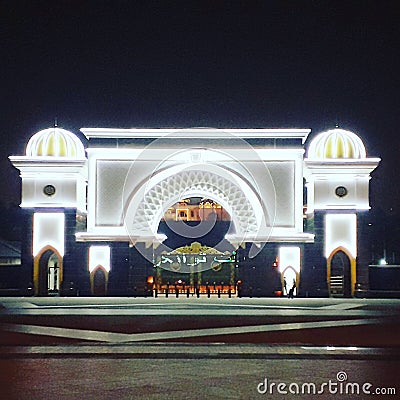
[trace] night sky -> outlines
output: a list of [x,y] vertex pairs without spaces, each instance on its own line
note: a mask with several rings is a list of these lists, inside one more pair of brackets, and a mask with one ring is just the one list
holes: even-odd
[[23,155],[26,143],[33,133],[53,125],[56,117],[60,126],[78,134],[81,127],[292,127],[313,129],[310,138],[323,130],[334,128],[337,122],[341,128],[352,130],[363,138],[369,156],[381,157],[383,161],[371,180],[373,206],[397,212],[400,205],[400,133],[399,75],[400,71],[400,15],[397,1],[217,1],[85,1],[81,0],[25,1],[0,1],[0,75],[1,83],[0,142],[1,204],[19,204],[20,188],[18,173],[7,160],[8,155]]

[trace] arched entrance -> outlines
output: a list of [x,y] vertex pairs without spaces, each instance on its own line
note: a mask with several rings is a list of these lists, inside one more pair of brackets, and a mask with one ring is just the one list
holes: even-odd
[[34,293],[36,296],[59,295],[63,277],[63,271],[62,258],[58,251],[50,246],[46,246],[34,259]]
[[295,270],[293,267],[289,266],[282,272],[281,276],[282,284],[282,291],[283,295],[289,295],[289,291],[293,288],[293,295],[296,296],[298,287],[299,275]]
[[203,197],[191,197],[182,199],[168,208],[160,222],[158,229],[158,234],[165,234],[167,238],[154,254],[154,265],[156,269],[155,282],[154,286],[160,294],[168,291],[174,294],[177,290],[181,293],[191,294],[200,293],[235,293],[235,261],[232,255],[235,249],[230,243],[225,240],[225,236],[231,227],[231,218],[229,213],[219,204],[213,200]]
[[236,252],[221,252],[211,247],[205,246],[198,242],[194,242],[189,245],[183,246],[169,252],[163,252],[156,257],[154,266],[155,268],[155,277],[152,277],[153,287],[157,294],[165,294],[172,293],[177,294],[196,295],[205,294],[209,295],[214,294],[218,295],[225,294],[231,296],[237,292],[236,261]]
[[91,290],[91,294],[94,296],[104,296],[107,294],[108,278],[108,272],[103,266],[99,265],[90,273]]
[[[162,169],[157,167],[145,182],[141,181],[135,186],[131,183],[138,177],[126,178],[123,208],[121,218],[124,229],[134,248],[150,263],[140,267],[147,270],[139,278],[138,269],[132,268],[129,273],[129,285],[135,290],[149,278],[155,283],[160,293],[168,293],[171,289],[179,294],[182,290],[188,295],[197,289],[206,293],[229,291],[231,295],[240,281],[241,289],[249,287],[249,293],[263,294],[274,293],[278,276],[271,272],[275,279],[273,285],[268,277],[269,272],[262,265],[262,255],[251,267],[247,260],[260,254],[275,228],[275,186],[268,184],[268,171],[266,171],[262,191],[258,181],[246,170],[233,168],[236,160],[230,159],[225,163],[206,162],[198,163],[169,163]],[[194,253],[184,254],[186,261],[180,262],[169,256],[176,249],[190,245],[193,241],[221,252],[230,251],[230,256],[240,247],[237,268],[231,271],[232,259],[213,269],[206,257],[207,270],[197,271],[202,256],[190,258]],[[227,224],[233,229],[214,229],[225,212],[230,216]],[[185,199],[199,198],[202,204],[185,203]],[[259,267],[260,284],[256,280],[254,270],[256,263]],[[165,222],[166,230],[159,229],[160,221]],[[211,240],[212,236],[218,236],[218,240]],[[188,270],[185,274],[182,270],[183,266]],[[277,237],[283,234],[277,230]],[[150,270],[151,264],[157,268]],[[260,171],[257,171],[256,177],[260,176]],[[275,287],[271,291],[269,285]]]
[[327,271],[327,276],[329,291],[331,296],[351,298],[354,293],[354,287],[356,279],[356,260],[348,254],[347,250],[341,247],[334,250],[328,258]]

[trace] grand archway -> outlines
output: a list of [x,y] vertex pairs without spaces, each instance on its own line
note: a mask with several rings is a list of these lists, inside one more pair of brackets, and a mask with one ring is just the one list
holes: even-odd
[[[23,189],[20,206],[26,210],[25,242],[22,254],[34,254],[34,270],[32,274],[31,257],[23,257],[24,269],[22,289],[33,282],[35,294],[42,295],[58,292],[62,279],[64,254],[65,277],[77,293],[90,294],[89,273],[100,264],[110,273],[107,293],[111,296],[136,294],[147,295],[147,277],[152,275],[154,254],[168,239],[158,231],[160,221],[171,206],[183,199],[194,197],[206,198],[218,204],[230,214],[233,229],[226,232],[224,238],[238,253],[242,285],[241,292],[249,295],[270,296],[281,291],[280,273],[287,265],[302,274],[300,292],[321,294],[326,292],[326,282],[333,288],[335,276],[342,280],[340,292],[343,297],[355,292],[355,261],[362,236],[358,234],[358,212],[369,209],[368,192],[370,174],[379,163],[379,159],[367,157],[364,146],[355,134],[337,129],[322,134],[314,139],[305,158],[305,143],[310,129],[270,129],[266,128],[230,129],[199,128],[177,129],[141,128],[125,129],[85,128],[81,130],[88,139],[86,153],[80,140],[69,132],[52,128],[37,133],[29,140],[25,155],[10,157],[11,162],[21,173]],[[85,258],[86,250],[94,247],[103,247],[101,259]],[[94,275],[104,289],[105,274],[99,270]],[[327,276],[319,273],[322,259],[327,260]],[[186,210],[178,210],[178,217],[181,222],[190,217]],[[286,261],[275,262],[283,250],[287,257]],[[338,246],[344,246],[343,253],[333,254]],[[188,238],[193,242],[199,238],[192,234]],[[294,279],[293,270],[287,281]],[[180,246],[171,246],[170,252]],[[304,196],[304,184],[308,192]],[[214,248],[213,244],[201,243]]]

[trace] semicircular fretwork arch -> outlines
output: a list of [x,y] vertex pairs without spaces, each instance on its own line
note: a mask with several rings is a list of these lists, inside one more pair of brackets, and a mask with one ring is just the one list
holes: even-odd
[[214,173],[208,170],[185,170],[161,180],[148,189],[144,194],[136,209],[132,222],[131,228],[133,233],[146,231],[150,228],[152,232],[156,232],[160,220],[166,209],[181,199],[187,197],[200,195],[211,198],[219,203],[229,212],[234,223],[237,233],[242,235],[251,234],[256,235],[260,226],[261,220],[264,215],[257,215],[263,213],[261,204],[257,204],[256,196],[251,196],[251,189],[244,181],[237,183],[220,174]]

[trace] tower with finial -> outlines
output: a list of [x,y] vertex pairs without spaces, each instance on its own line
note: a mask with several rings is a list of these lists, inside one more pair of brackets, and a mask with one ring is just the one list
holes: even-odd
[[63,293],[67,290],[68,282],[73,281],[74,261],[70,255],[75,253],[75,238],[70,233],[71,227],[76,224],[77,215],[86,211],[87,160],[82,142],[72,133],[58,127],[56,118],[53,127],[38,132],[29,139],[24,156],[10,156],[10,161],[19,170],[22,181],[22,187],[21,206],[27,216],[27,237],[22,250],[24,277],[22,284],[24,293],[33,284],[34,295],[46,295],[51,291],[58,293]]
[[[324,237],[316,240],[322,240],[324,247],[323,252],[326,259],[327,279],[328,288],[333,295],[337,290],[346,297],[353,296],[357,279],[357,271],[356,264],[358,244],[357,225],[358,215],[364,211],[369,210],[369,186],[370,174],[379,164],[380,158],[368,158],[364,144],[359,136],[352,132],[339,128],[336,122],[336,128],[320,133],[310,142],[305,163],[305,173],[307,192],[307,216],[314,219],[314,225],[319,232],[323,232]],[[334,280],[340,275],[335,271],[334,265],[338,254],[344,259],[349,261],[350,273],[346,275],[349,279]]]

